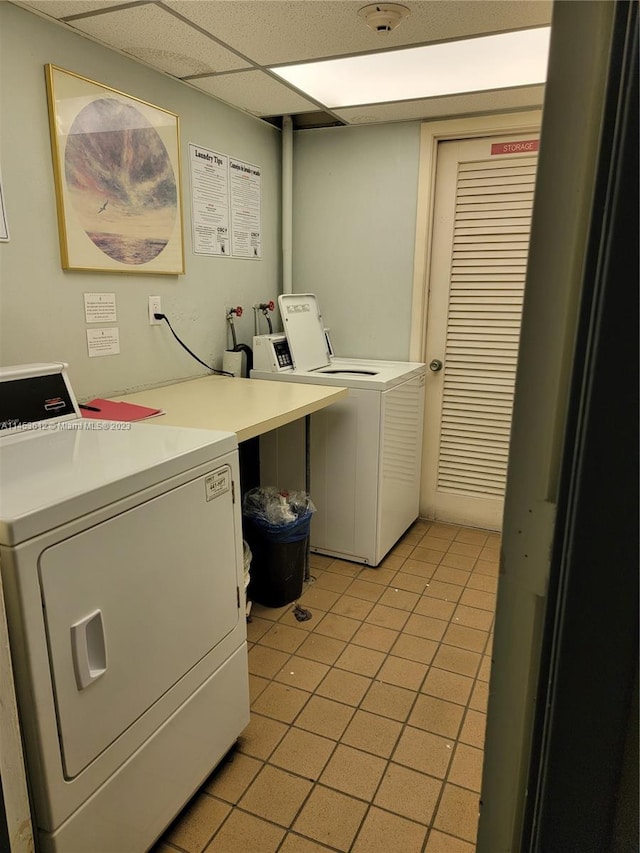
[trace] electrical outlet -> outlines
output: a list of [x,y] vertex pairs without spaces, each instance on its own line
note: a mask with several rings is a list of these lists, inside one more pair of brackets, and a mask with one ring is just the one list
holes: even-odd
[[149,296],[148,301],[148,307],[149,325],[155,325],[160,324],[162,321],[155,318],[154,315],[156,313],[162,313],[161,300],[161,296]]

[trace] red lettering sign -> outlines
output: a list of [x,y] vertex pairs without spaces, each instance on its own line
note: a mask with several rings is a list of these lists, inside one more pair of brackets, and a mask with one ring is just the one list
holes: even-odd
[[537,152],[539,149],[539,139],[527,140],[491,144],[491,155],[496,155],[513,154]]

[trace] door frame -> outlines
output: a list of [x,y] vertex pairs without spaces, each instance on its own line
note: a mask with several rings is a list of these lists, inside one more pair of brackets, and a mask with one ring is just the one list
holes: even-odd
[[506,133],[520,134],[530,132],[539,134],[542,120],[542,108],[520,112],[426,122],[421,125],[416,223],[409,356],[410,361],[424,362],[426,355],[426,327],[428,308],[429,279],[431,264],[431,251],[435,198],[435,184],[438,142],[498,135]]

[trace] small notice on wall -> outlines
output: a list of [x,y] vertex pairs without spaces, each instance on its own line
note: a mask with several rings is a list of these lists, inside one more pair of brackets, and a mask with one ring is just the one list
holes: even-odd
[[261,243],[261,168],[248,163],[230,158],[229,165],[231,204],[232,255],[236,257],[258,259],[262,258]]
[[193,250],[195,254],[223,256],[230,256],[228,156],[189,143],[192,209],[192,232]]
[[116,298],[115,293],[85,293],[84,298],[86,323],[101,323],[116,322],[117,318],[116,313]]
[[86,329],[89,358],[93,357],[113,355],[120,353],[119,340],[119,329],[115,327],[110,328],[96,329]]

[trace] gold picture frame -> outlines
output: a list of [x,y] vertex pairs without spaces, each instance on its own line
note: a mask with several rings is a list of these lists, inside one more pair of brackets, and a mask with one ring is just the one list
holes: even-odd
[[62,269],[121,273],[179,275],[184,273],[184,257],[179,120],[175,114],[56,66],[45,65]]

